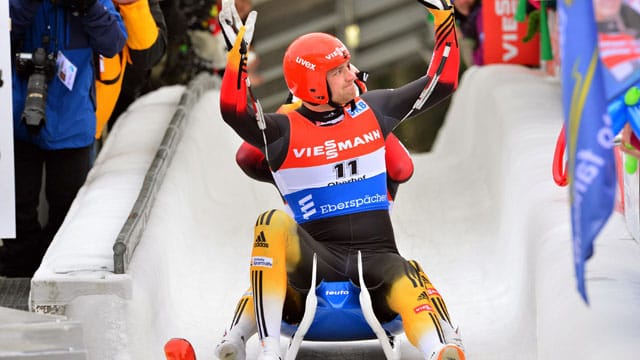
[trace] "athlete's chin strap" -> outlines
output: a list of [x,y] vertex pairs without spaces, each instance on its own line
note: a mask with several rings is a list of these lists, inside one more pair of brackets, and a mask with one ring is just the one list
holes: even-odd
[[353,112],[356,110],[356,106],[355,99],[352,99],[351,101],[346,104],[349,105],[350,105],[351,109],[352,113]]
[[344,109],[345,107],[349,106],[351,107],[351,111],[354,111],[355,109],[355,99],[353,99],[347,103],[343,105],[338,104],[332,101],[332,100],[328,102],[328,104],[338,110]]

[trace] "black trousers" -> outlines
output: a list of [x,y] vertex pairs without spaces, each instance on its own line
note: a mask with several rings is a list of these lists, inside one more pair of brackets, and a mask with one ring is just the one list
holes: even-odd
[[[33,144],[16,140],[14,147],[16,204],[16,239],[3,239],[3,246],[0,252],[0,275],[8,276],[31,277],[39,265],[45,252],[62,223],[78,191],[85,181],[90,167],[90,152],[91,146],[76,148],[56,150],[44,150]],[[38,211],[43,175],[43,168],[45,172],[45,193],[48,206],[47,222],[42,226],[39,221]]]

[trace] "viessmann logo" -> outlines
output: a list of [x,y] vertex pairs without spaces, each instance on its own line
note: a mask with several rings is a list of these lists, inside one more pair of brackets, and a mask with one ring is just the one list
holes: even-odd
[[330,60],[337,57],[345,58],[347,57],[349,53],[345,45],[341,47],[336,47],[334,51],[326,55],[325,58],[328,60]]
[[414,308],[414,313],[418,314],[419,313],[424,311],[433,312],[433,308],[428,304],[423,304]]
[[297,158],[305,157],[310,158],[320,156],[324,156],[328,159],[338,158],[339,152],[355,148],[369,143],[382,138],[381,130],[375,130],[364,134],[340,141],[333,139],[326,141],[321,145],[299,148],[293,148],[293,155]]

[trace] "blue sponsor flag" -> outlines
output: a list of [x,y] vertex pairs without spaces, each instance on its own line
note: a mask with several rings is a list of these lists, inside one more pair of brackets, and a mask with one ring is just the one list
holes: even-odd
[[598,35],[595,23],[592,0],[561,0],[558,5],[560,37],[562,87],[568,161],[568,167],[574,261],[578,289],[585,302],[588,302],[584,278],[585,261],[592,256],[594,240],[611,215],[614,206],[616,180],[611,119],[607,113],[607,103],[598,48]]

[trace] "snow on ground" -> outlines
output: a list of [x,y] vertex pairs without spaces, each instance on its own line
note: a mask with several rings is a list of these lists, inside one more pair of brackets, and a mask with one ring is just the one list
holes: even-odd
[[[622,215],[614,214],[596,244],[594,258],[588,262],[586,277],[591,306],[586,306],[576,292],[572,261],[567,190],[552,183],[551,164],[556,137],[562,125],[559,83],[533,70],[507,65],[470,69],[465,73],[432,153],[414,155],[415,175],[400,188],[393,212],[398,246],[405,257],[418,260],[445,298],[452,317],[461,327],[470,360],[528,359],[635,359],[640,348],[640,273],[640,247],[627,232]],[[55,240],[32,284],[48,289],[31,296],[34,305],[64,297],[61,284],[69,279],[98,282],[90,292],[67,292],[66,316],[84,323],[85,341],[92,359],[161,359],[163,343],[173,336],[191,339],[200,358],[211,359],[215,343],[231,320],[236,301],[249,284],[248,268],[255,217],[266,209],[282,206],[274,187],[249,180],[235,164],[234,155],[240,140],[220,118],[217,90],[206,92],[193,110],[189,124],[159,192],[145,232],[126,275],[110,275],[109,255],[113,237],[105,241],[102,232],[117,233],[128,212],[114,209],[135,201],[135,190],[146,169],[130,159],[140,152],[149,155],[139,144],[156,144],[162,136],[161,131],[180,95],[181,88],[169,88],[144,96],[118,123],[109,147],[101,154],[103,167],[79,198],[72,216]],[[348,345],[304,343],[298,358],[351,359],[380,359],[384,357],[374,341]],[[420,354],[401,338],[402,359],[420,359]],[[257,345],[254,337],[248,344],[248,359],[256,357]],[[85,269],[73,269],[70,264],[85,263]],[[80,211],[83,200],[93,211]],[[100,211],[100,206],[111,206],[111,211]]]

